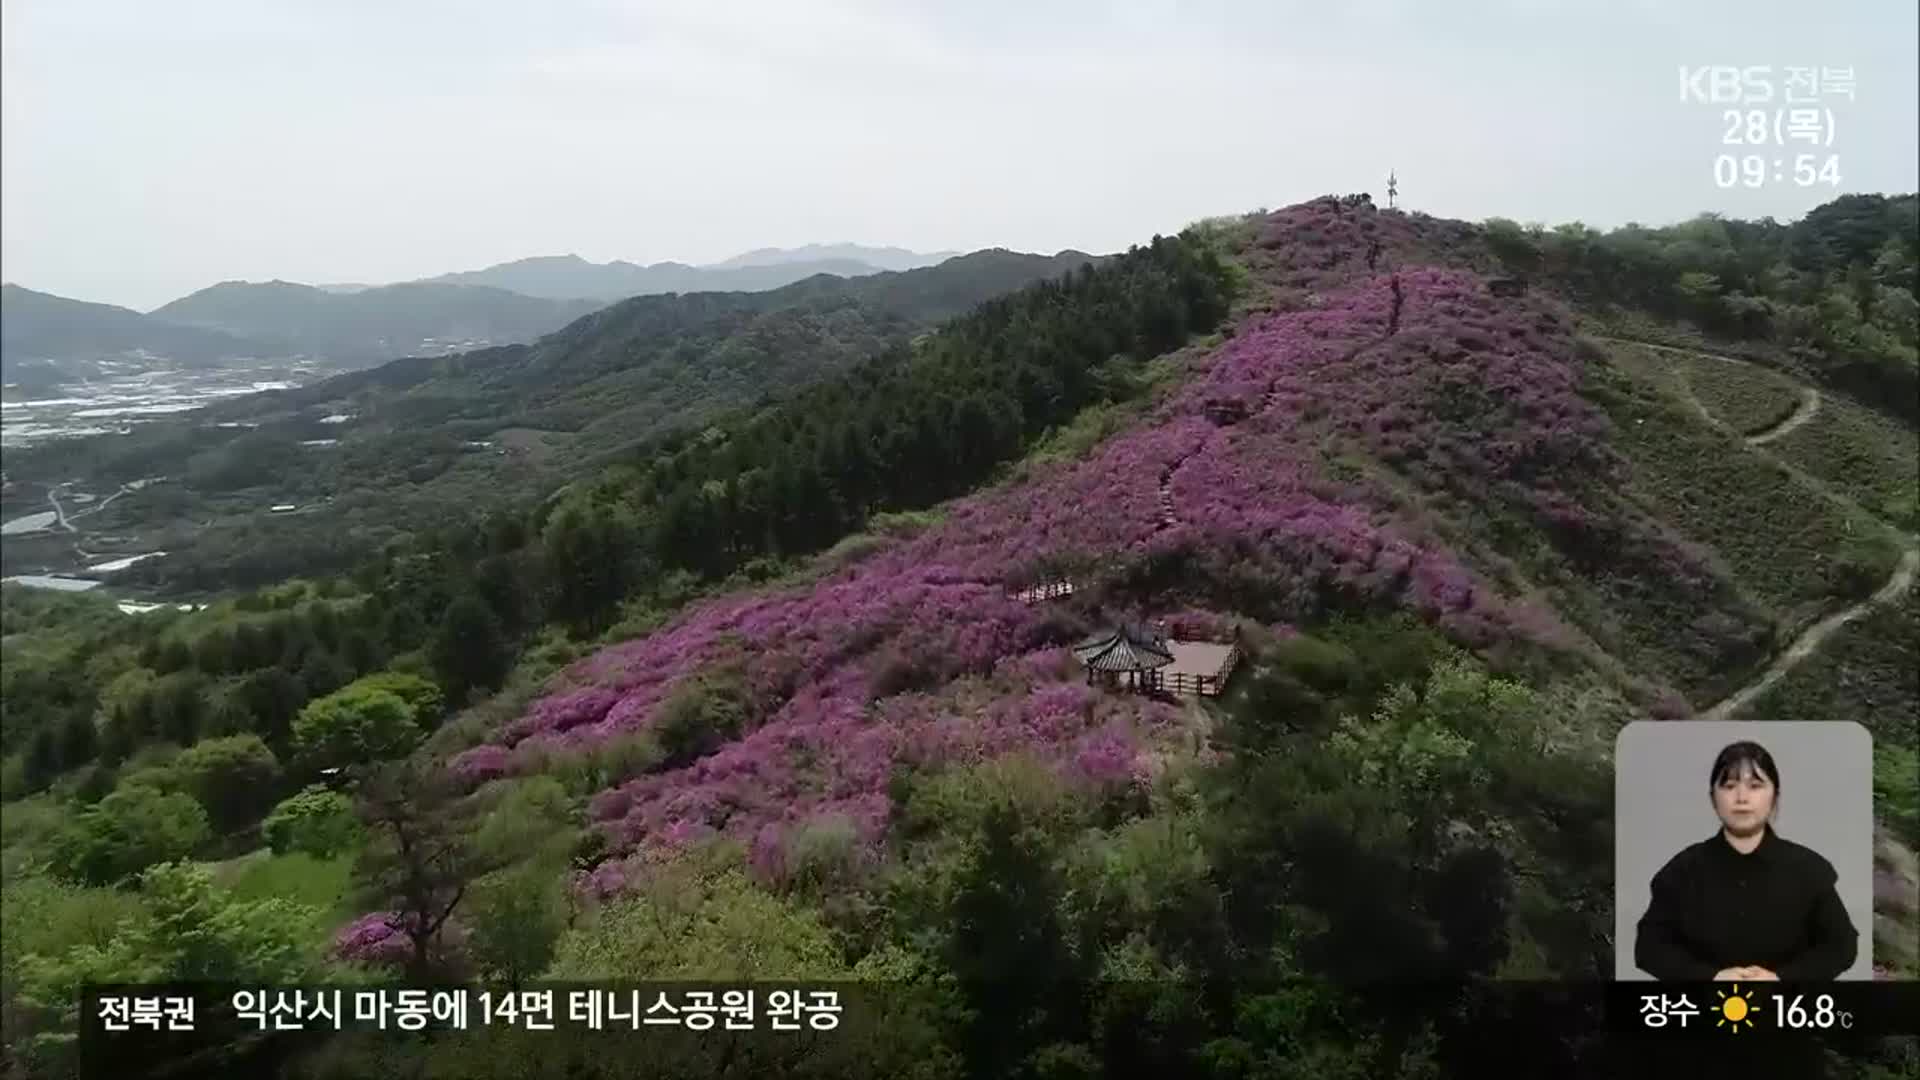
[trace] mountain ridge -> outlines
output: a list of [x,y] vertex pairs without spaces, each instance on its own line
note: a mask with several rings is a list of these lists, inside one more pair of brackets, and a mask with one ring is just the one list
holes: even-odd
[[[845,277],[857,277],[898,268],[879,265],[844,256],[807,258],[699,266],[673,261],[642,265],[618,259],[598,264],[571,253],[564,255],[532,256],[469,271],[459,271],[421,279],[429,283],[489,285],[532,296],[553,299],[587,298],[609,300],[662,293],[760,291],[777,288],[822,273]],[[764,254],[778,249],[760,249]]]
[[72,299],[8,283],[0,286],[0,367],[7,381],[43,385],[60,381],[76,363],[85,367],[97,361],[145,353],[161,354],[191,367],[257,355],[261,345],[218,329],[180,325],[120,306]]
[[810,243],[796,248],[765,247],[752,250],[714,264],[708,264],[709,270],[749,266],[762,266],[827,259],[843,259],[862,262],[883,270],[901,271],[931,266],[964,253],[952,250],[930,253],[922,253],[894,246],[871,247],[848,242]]
[[277,279],[267,282],[225,281],[163,305],[150,314],[171,323],[207,328],[353,362],[386,360],[417,352],[442,352],[455,343],[484,346],[532,340],[599,306],[591,300],[553,301],[492,287],[408,282],[343,293]]
[[[38,386],[97,371],[97,360],[147,355],[191,365],[262,356],[303,355],[356,367],[419,352],[431,354],[532,340],[603,304],[634,296],[710,292],[763,292],[824,275],[846,279],[929,267],[959,256],[952,252],[924,254],[901,248],[834,243],[758,248],[710,266],[668,261],[643,265],[621,259],[597,264],[576,254],[530,256],[481,268],[386,284],[351,282],[309,284],[276,277],[266,280],[226,279],[145,311],[66,297],[7,282],[4,356],[11,382],[31,378]],[[427,303],[418,310],[399,310],[401,299]]]

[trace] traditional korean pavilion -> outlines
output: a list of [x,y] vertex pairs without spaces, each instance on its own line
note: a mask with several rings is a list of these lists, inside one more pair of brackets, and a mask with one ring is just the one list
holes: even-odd
[[1173,652],[1165,633],[1153,626],[1137,623],[1122,623],[1110,631],[1089,638],[1073,647],[1074,656],[1087,668],[1089,684],[1102,680],[1109,686],[1148,690],[1161,689],[1160,669],[1174,663]]

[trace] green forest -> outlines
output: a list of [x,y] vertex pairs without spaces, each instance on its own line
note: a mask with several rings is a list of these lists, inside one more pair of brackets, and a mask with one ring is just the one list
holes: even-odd
[[1584,304],[1624,310],[1617,314],[1686,326],[1713,337],[1767,347],[1768,354],[1912,422],[1920,417],[1920,369],[1916,361],[1915,335],[1920,316],[1920,203],[1915,196],[1844,195],[1785,225],[1770,218],[1750,222],[1707,214],[1678,226],[1651,228],[1631,225],[1603,233],[1575,222],[1548,229],[1495,218],[1486,224],[1487,243],[1505,268],[1550,281]]

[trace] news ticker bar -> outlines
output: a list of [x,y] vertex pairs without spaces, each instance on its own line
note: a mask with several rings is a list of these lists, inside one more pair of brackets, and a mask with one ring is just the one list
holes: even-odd
[[200,985],[87,987],[82,996],[83,1034],[103,1037],[207,1032],[394,1031],[517,1029],[526,1031],[663,1029],[789,1032],[836,1030],[845,1010],[841,988],[772,983],[717,985],[699,984],[539,985],[520,988],[451,986],[415,987],[318,985],[226,987]]
[[[230,984],[96,984],[82,988],[82,1038],[114,1040],[276,1032],[397,1031],[511,1029],[530,1031],[621,1031],[764,1032],[774,1036],[833,1032],[916,990],[911,984],[763,982],[715,983],[633,982],[625,983],[539,983],[520,987],[460,985],[415,987],[324,984],[265,986]],[[1462,983],[1349,986],[1308,985],[1354,995],[1379,1010],[1438,1016],[1465,996],[1498,1006],[1486,1014],[1489,1030],[1504,1023],[1525,1026],[1543,1020],[1651,1038],[1737,1038],[1748,1041],[1783,1035],[1811,1035],[1843,1039],[1920,1034],[1920,981],[1861,981],[1808,984],[1771,982]],[[1100,985],[1081,983],[1061,992],[1098,993]],[[1248,984],[1238,991],[1254,994],[1282,987]]]

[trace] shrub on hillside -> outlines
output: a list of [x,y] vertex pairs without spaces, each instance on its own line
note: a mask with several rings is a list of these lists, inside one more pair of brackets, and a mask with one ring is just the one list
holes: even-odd
[[1868,596],[1883,585],[1897,557],[1896,549],[1878,538],[1862,536],[1851,541],[1835,556],[1831,587],[1835,596],[1843,599],[1854,600]]
[[351,799],[343,793],[317,785],[308,787],[277,805],[262,823],[262,835],[276,855],[299,852],[321,859],[326,859],[351,849],[358,841],[361,826],[355,816]]
[[661,706],[652,726],[654,736],[665,755],[663,763],[669,767],[681,766],[740,736],[756,719],[743,677],[737,669],[707,671],[680,685]]
[[202,740],[181,753],[171,766],[188,792],[195,796],[207,812],[213,827],[222,832],[239,828],[255,820],[271,806],[280,784],[281,772],[278,760],[258,736],[249,734]]
[[157,863],[188,857],[211,837],[206,813],[197,801],[187,794],[163,791],[147,784],[123,785],[81,814],[55,839],[51,861],[58,872],[73,881],[99,885],[115,884]]

